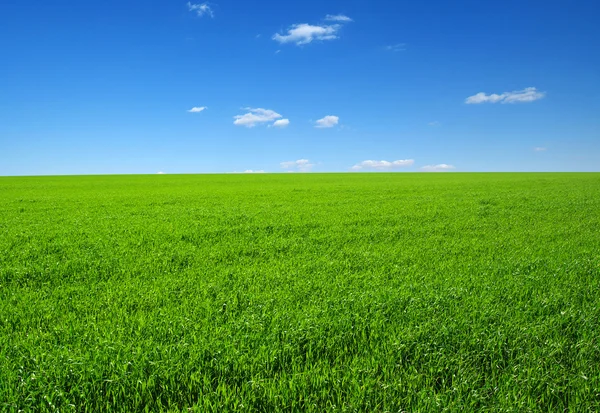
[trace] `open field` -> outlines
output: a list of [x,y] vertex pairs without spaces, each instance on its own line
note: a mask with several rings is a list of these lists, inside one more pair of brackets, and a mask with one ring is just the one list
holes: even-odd
[[50,177],[0,178],[0,411],[199,411],[429,412],[438,411],[600,411],[600,174],[552,174],[324,174]]

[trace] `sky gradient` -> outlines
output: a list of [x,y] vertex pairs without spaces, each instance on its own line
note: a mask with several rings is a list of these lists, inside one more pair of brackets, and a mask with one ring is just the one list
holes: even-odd
[[138,0],[93,2],[4,0],[0,12],[0,175],[172,173],[387,171],[600,171],[600,2],[589,0],[421,1],[415,2],[366,0],[280,2]]

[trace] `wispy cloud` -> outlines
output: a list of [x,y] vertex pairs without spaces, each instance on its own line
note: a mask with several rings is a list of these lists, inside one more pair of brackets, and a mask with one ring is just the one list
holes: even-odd
[[325,18],[326,21],[348,22],[352,22],[354,20],[349,17],[341,14],[335,15],[328,14]]
[[436,127],[441,126],[441,123],[438,121],[431,121],[433,122],[429,122],[428,125],[432,127]]
[[289,119],[282,119],[275,121],[272,126],[275,127],[283,128],[287,127],[290,123]]
[[194,107],[190,109],[186,112],[193,113],[199,113],[207,109],[207,107]]
[[257,108],[245,108],[248,112],[243,115],[238,115],[234,116],[234,124],[238,126],[244,126],[250,128],[254,127],[260,124],[263,124],[273,122],[273,127],[276,120],[282,118],[282,115],[274,111],[269,109]]
[[435,165],[427,165],[422,167],[421,170],[427,172],[440,172],[449,171],[455,169],[455,166],[447,164],[439,164]]
[[529,87],[519,91],[507,92],[500,94],[492,94],[488,95],[483,92],[481,92],[467,98],[465,103],[470,104],[495,103],[501,103],[505,104],[510,103],[523,103],[536,101],[545,97],[547,93],[538,91],[535,87]]
[[203,3],[199,4],[193,4],[189,1],[187,4],[189,11],[196,12],[197,16],[200,17],[205,16],[203,15],[208,15],[212,18],[214,18],[214,13],[208,2]]
[[547,148],[545,147],[536,147],[532,149],[536,152],[542,152],[547,151]]
[[245,170],[244,173],[247,174],[252,174],[263,173],[267,173],[263,170]]
[[282,44],[291,43],[298,45],[303,45],[308,44],[314,41],[318,41],[333,40],[338,38],[339,31],[343,27],[343,23],[347,23],[352,21],[352,19],[344,15],[326,15],[325,21],[337,22],[333,24],[311,24],[303,23],[291,25],[284,34],[277,33],[272,36],[272,39]]
[[315,127],[318,128],[331,128],[335,126],[339,123],[339,118],[338,116],[328,115],[323,118],[316,121]]
[[415,161],[412,159],[407,159],[405,160],[388,161],[382,160],[381,161],[369,160],[363,161],[353,166],[350,170],[357,171],[368,169],[375,170],[391,170],[401,168],[409,167],[413,165]]
[[307,172],[311,171],[315,164],[310,162],[308,159],[299,159],[301,160],[281,162],[280,164],[281,168],[286,170],[289,172],[296,171],[303,172]]
[[406,43],[399,43],[397,44],[385,46],[385,50],[393,52],[398,52],[407,50],[406,49]]

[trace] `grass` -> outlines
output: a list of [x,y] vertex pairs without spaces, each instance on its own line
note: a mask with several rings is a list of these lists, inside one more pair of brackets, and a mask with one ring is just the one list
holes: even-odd
[[433,412],[452,411],[517,412],[600,411],[600,174],[284,174],[274,175],[125,176],[0,178],[0,411],[97,412],[165,411],[229,412]]

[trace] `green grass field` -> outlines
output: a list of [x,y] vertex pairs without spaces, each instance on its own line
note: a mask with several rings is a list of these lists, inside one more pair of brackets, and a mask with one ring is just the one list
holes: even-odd
[[459,411],[520,412],[600,412],[600,174],[322,174],[41,177],[0,178],[0,411],[112,412],[157,411],[188,412],[426,412]]

